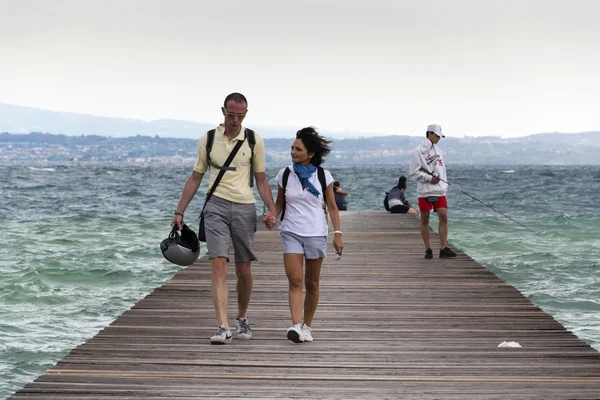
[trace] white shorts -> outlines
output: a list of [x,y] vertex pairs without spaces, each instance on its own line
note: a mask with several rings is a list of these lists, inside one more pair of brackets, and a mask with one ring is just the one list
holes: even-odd
[[311,236],[307,237],[298,235],[287,231],[281,231],[281,235],[283,240],[283,254],[303,254],[305,258],[310,260],[322,258],[322,259],[326,259],[327,240],[327,236]]

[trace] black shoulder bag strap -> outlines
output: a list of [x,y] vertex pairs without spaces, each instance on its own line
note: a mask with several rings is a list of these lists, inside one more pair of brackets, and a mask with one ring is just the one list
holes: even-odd
[[232,151],[229,155],[224,164],[220,169],[219,173],[216,178],[215,181],[207,194],[201,213],[201,216],[205,208],[207,203],[213,194],[217,187],[224,174],[227,170],[233,159],[244,142],[246,138],[244,136],[244,140],[238,141],[238,142]]

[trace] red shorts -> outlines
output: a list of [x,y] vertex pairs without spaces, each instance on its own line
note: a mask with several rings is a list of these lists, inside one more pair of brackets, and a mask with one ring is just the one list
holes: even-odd
[[440,208],[447,208],[447,205],[446,196],[440,196],[435,202],[431,203],[430,203],[426,197],[420,197],[418,198],[418,202],[419,208],[421,212],[429,212],[433,209],[435,211]]

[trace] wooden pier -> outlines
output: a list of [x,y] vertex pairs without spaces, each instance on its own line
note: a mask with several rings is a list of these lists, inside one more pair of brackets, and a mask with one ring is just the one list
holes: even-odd
[[[62,361],[11,397],[15,399],[194,399],[199,398],[420,399],[600,399],[600,353],[584,343],[513,288],[456,248],[457,259],[438,259],[439,236],[431,233],[435,259],[425,261],[418,220],[414,216],[372,212],[349,211],[341,213],[345,250],[341,260],[326,259],[321,278],[320,304],[313,325],[315,342],[296,345],[286,339],[285,330],[291,325],[287,299],[287,280],[283,269],[280,233],[261,230],[256,234],[256,250],[260,261],[253,264],[254,288],[249,314],[253,335],[252,341],[236,340],[225,346],[209,345],[209,338],[217,329],[210,288],[210,264],[206,258],[177,273],[171,280],[146,297],[87,342],[74,349]],[[232,264],[229,270],[230,302],[229,317],[232,326],[236,310],[235,276]],[[502,341],[517,341],[522,348],[498,348]]]

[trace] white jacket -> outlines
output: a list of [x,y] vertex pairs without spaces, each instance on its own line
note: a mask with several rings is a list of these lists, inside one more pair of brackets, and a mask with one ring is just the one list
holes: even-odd
[[[445,181],[447,181],[446,169],[442,151],[437,147],[427,138],[423,143],[413,150],[409,172],[410,178],[417,181],[417,197],[440,196],[445,196],[448,185]],[[441,179],[439,183],[435,184],[431,184],[432,176],[422,171],[421,168],[425,169]]]

